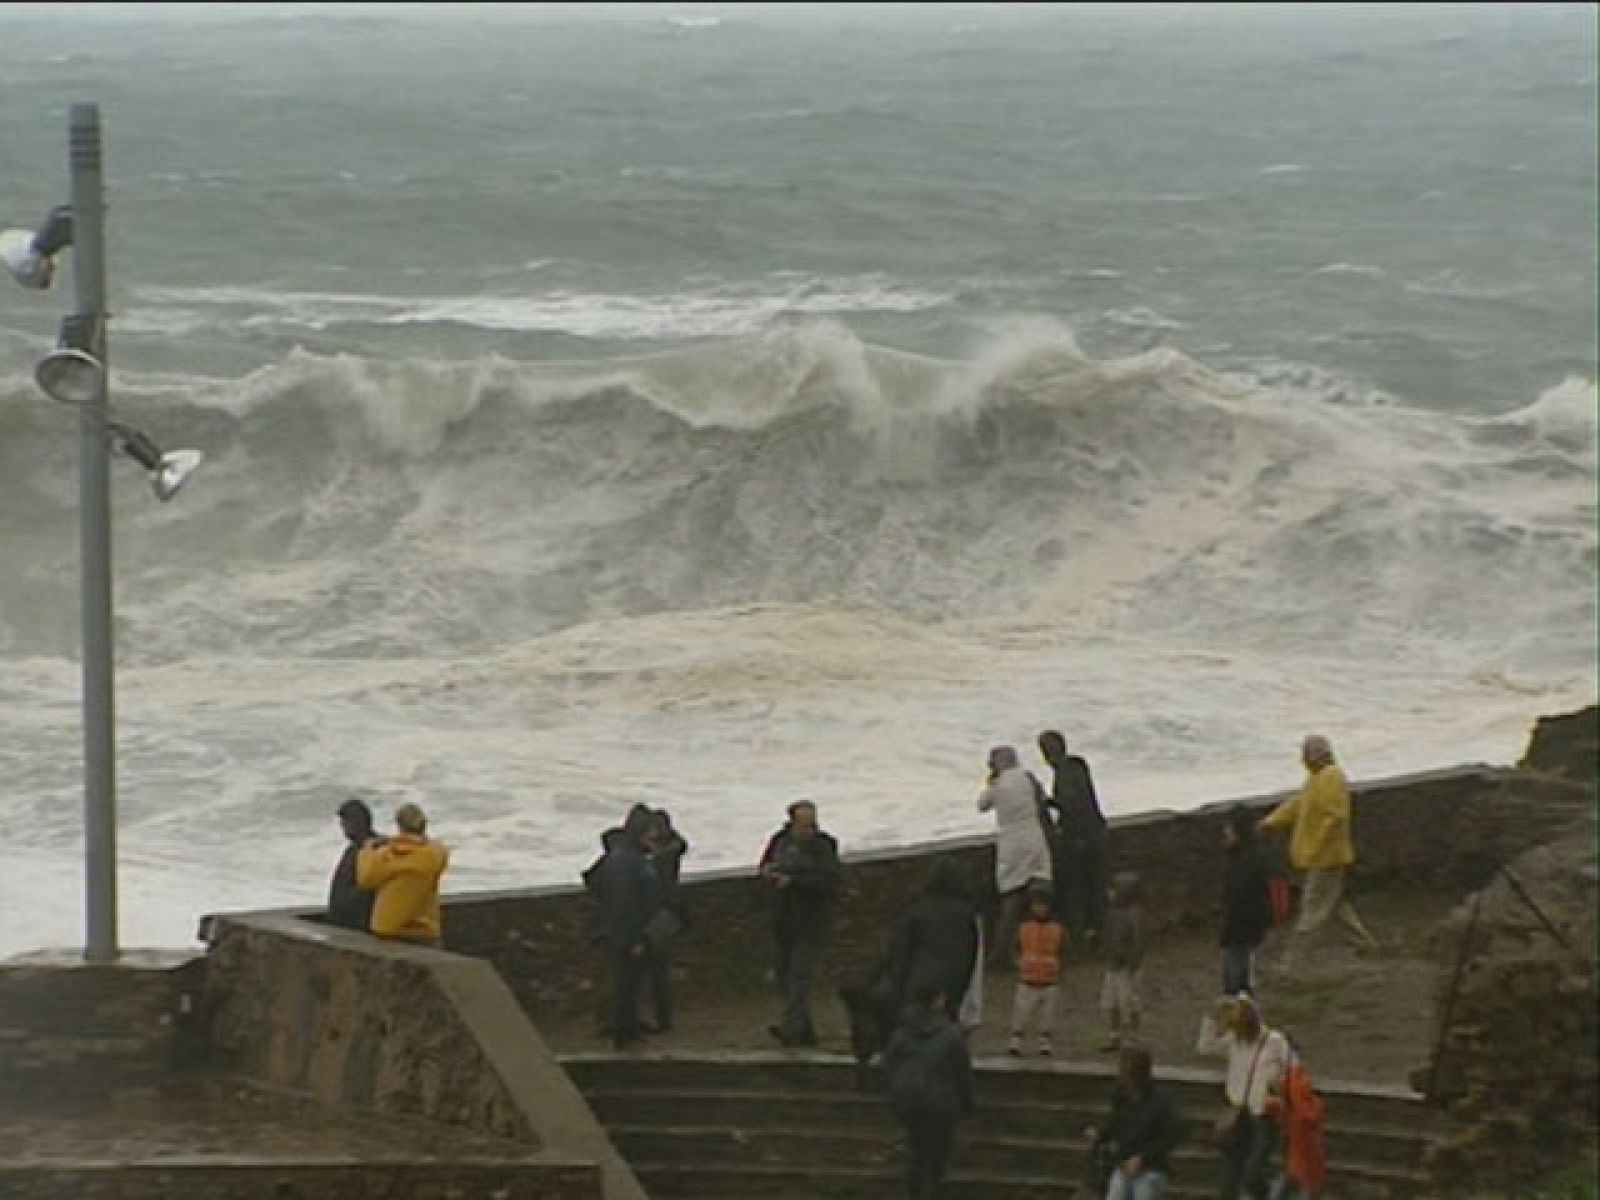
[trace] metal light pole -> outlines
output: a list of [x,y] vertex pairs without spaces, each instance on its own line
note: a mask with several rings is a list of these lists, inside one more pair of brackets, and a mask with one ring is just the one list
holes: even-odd
[[111,511],[109,502],[108,367],[105,331],[106,283],[101,132],[98,105],[90,103],[72,104],[69,117],[70,191],[73,220],[73,267],[76,313],[89,328],[90,352],[102,366],[92,396],[80,406],[80,590],[83,665],[84,801],[86,856],[86,961],[107,964],[118,957],[116,865],[114,680],[113,676]]

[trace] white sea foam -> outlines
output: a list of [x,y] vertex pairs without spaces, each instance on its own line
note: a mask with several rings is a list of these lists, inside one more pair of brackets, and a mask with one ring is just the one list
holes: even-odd
[[[705,286],[699,289],[661,295],[609,294],[554,289],[531,293],[423,297],[273,290],[236,286],[140,289],[136,307],[122,320],[122,328],[137,333],[183,335],[221,318],[235,320],[242,328],[318,332],[359,325],[454,324],[501,332],[551,332],[591,338],[655,340],[703,337],[733,337],[756,332],[785,317],[874,312],[921,313],[949,303],[948,294],[905,286],[879,274],[848,278],[774,277],[765,283]],[[521,269],[531,274],[543,263],[536,259]]]

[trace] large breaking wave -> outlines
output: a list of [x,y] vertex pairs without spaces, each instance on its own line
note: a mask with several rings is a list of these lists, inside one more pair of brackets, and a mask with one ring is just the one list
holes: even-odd
[[[867,346],[836,323],[824,322],[647,357],[563,364],[390,362],[298,352],[240,381],[121,376],[117,404],[165,442],[200,445],[209,459],[191,489],[169,507],[118,494],[121,651],[146,663],[209,654],[420,656],[478,651],[592,619],[763,602],[831,604],[937,619],[1061,622],[1076,633],[1149,632],[1212,644],[1386,655],[1492,648],[1494,660],[1528,668],[1575,661],[1574,641],[1593,640],[1595,384],[1573,379],[1497,419],[1454,416],[1383,401],[1309,372],[1220,373],[1169,349],[1097,362],[1055,324],[1019,325],[965,359],[944,361]],[[11,379],[2,398],[18,419],[0,455],[10,565],[0,580],[0,651],[68,655],[75,646],[74,442],[70,423]]]

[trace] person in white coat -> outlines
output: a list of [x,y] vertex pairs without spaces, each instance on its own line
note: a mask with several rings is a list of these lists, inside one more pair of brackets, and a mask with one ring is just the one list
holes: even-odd
[[978,812],[995,812],[997,820],[996,861],[996,887],[1000,897],[1000,910],[990,960],[1014,969],[1017,957],[1017,933],[1027,902],[1028,884],[1033,880],[1052,881],[1052,860],[1041,813],[1042,786],[1021,766],[1015,747],[998,745],[989,752],[989,780],[977,798]]

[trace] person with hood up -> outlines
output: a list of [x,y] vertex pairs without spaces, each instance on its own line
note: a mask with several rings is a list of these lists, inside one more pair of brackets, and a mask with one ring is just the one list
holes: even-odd
[[885,1072],[891,1109],[907,1132],[906,1196],[911,1200],[938,1200],[953,1146],[957,1122],[974,1110],[970,1054],[958,1027],[945,1015],[947,1004],[935,983],[923,982],[916,987],[885,1052]]
[[1307,947],[1331,924],[1338,924],[1363,952],[1377,951],[1380,945],[1345,895],[1344,873],[1356,861],[1351,832],[1351,797],[1343,770],[1336,762],[1328,738],[1313,733],[1303,740],[1301,756],[1308,776],[1301,790],[1260,821],[1259,827],[1264,833],[1292,826],[1288,848],[1291,864],[1304,874],[1300,916],[1278,968],[1285,975],[1292,975]]
[[359,888],[356,879],[357,858],[362,847],[376,838],[372,812],[368,805],[359,799],[349,799],[335,811],[347,843],[330,881],[326,919],[330,924],[369,933],[375,896],[373,892]]
[[397,833],[386,840],[373,836],[357,854],[356,886],[375,893],[369,930],[376,936],[439,946],[442,932],[439,898],[440,881],[449,863],[449,850],[442,844],[427,837],[426,816],[418,805],[406,802],[395,811]]
[[921,896],[898,926],[888,950],[889,972],[896,996],[901,1002],[923,984],[938,985],[950,1020],[956,1020],[973,974],[979,941],[975,907],[967,881],[957,861],[949,855],[938,858]]
[[1223,843],[1226,855],[1223,886],[1221,927],[1219,941],[1221,949],[1222,994],[1231,995],[1255,991],[1254,955],[1272,925],[1268,869],[1263,859],[1256,835],[1256,816],[1250,808],[1240,804],[1230,811],[1223,828]]
[[638,1017],[638,994],[648,951],[645,930],[660,901],[659,881],[646,855],[644,840],[655,818],[647,808],[634,806],[620,829],[609,830],[603,835],[604,855],[586,876],[598,905],[598,933],[609,960],[612,991],[611,1027],[614,1049],[623,1050],[639,1042],[641,1035]]
[[1028,904],[1027,887],[1034,880],[1052,881],[1051,853],[1041,813],[1042,786],[1020,764],[1016,749],[1010,746],[996,746],[988,755],[989,777],[976,802],[979,813],[994,811],[997,819],[995,882],[1001,902],[993,946],[994,962],[1015,969],[1017,930]]

